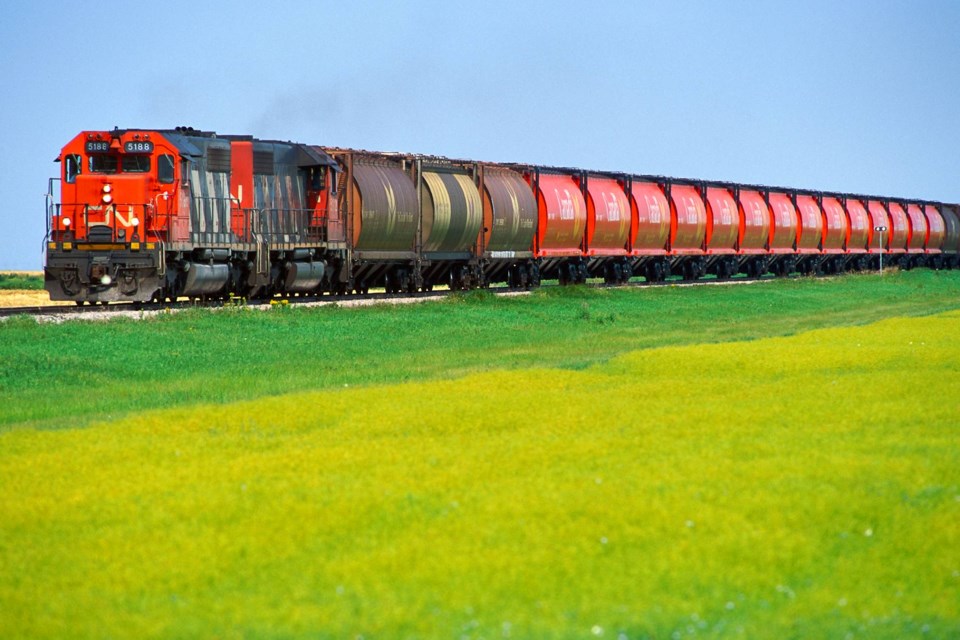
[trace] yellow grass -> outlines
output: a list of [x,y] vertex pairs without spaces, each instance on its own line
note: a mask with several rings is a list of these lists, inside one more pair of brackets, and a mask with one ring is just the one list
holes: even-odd
[[[75,304],[71,302],[52,302],[48,293],[44,290],[11,290],[0,289],[0,308],[55,305],[71,305]],[[12,276],[43,277],[43,271],[0,271],[0,274]]]
[[74,302],[54,302],[50,300],[49,292],[43,290],[0,290],[0,308],[15,307],[58,305],[66,305],[73,306]]
[[604,637],[948,637],[960,634],[960,363],[960,311],[927,318],[889,320],[865,327],[824,330],[787,338],[642,351],[584,371],[538,370],[487,373],[458,380],[301,394],[237,404],[154,412],[81,430],[46,432],[15,430],[0,437],[0,636],[49,637]]

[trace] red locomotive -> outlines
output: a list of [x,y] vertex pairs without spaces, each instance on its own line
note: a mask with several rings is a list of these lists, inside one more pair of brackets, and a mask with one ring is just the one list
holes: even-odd
[[[543,278],[578,284],[593,276],[614,284],[638,276],[657,281],[676,273],[691,280],[706,275],[817,273],[870,268],[881,259],[903,267],[956,268],[960,249],[958,206],[933,202],[523,165],[503,165],[415,155],[362,152],[180,129],[83,131],[61,150],[61,177],[50,182],[45,282],[52,299],[93,302],[202,298],[363,293],[376,286],[391,292],[428,290],[440,284],[461,290],[503,282],[512,287],[536,287]],[[52,184],[60,182],[58,202]]]

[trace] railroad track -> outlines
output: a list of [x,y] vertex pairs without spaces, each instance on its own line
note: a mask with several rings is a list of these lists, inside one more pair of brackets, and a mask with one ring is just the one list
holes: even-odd
[[[242,298],[223,300],[183,300],[172,302],[131,303],[127,302],[78,306],[48,305],[0,308],[0,319],[23,315],[36,317],[79,318],[90,316],[101,318],[106,314],[117,314],[135,312],[154,313],[201,308],[215,309],[229,307],[270,308],[278,306],[330,304],[364,305],[382,302],[402,303],[442,298],[464,292],[451,292],[447,289],[427,292],[397,293],[375,292],[366,294],[324,295],[275,298],[266,300],[248,301]],[[660,282],[640,281],[617,285],[601,283],[588,283],[584,286],[595,288],[629,287],[633,288],[677,286],[730,285],[745,284],[784,278],[774,276],[757,277],[738,277],[720,280],[691,280],[673,279]],[[522,295],[536,290],[512,289],[505,287],[493,287],[484,290],[495,295]],[[555,283],[540,286],[541,289],[559,286]]]

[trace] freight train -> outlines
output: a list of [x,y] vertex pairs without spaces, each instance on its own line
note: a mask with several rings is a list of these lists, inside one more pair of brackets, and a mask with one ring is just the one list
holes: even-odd
[[570,285],[596,278],[619,284],[638,277],[657,282],[675,274],[691,280],[705,276],[836,273],[877,267],[879,262],[900,267],[957,268],[960,263],[960,210],[957,205],[928,201],[566,168],[468,161],[421,155],[370,152],[218,134],[181,127],[173,130],[120,129],[82,132],[61,149],[59,178],[51,179],[47,199],[45,285],[52,299],[91,303],[163,300],[363,293],[377,287],[393,293],[429,290],[440,284],[458,290],[499,284],[528,289],[547,279]]

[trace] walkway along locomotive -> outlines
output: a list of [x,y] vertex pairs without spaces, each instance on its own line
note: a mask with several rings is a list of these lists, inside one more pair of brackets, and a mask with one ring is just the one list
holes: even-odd
[[957,205],[926,201],[564,168],[476,162],[418,155],[365,152],[180,129],[170,130],[82,131],[60,151],[61,176],[51,180],[48,192],[45,285],[52,299],[95,302],[201,298],[363,293],[376,286],[391,292],[429,290],[439,284],[462,290],[502,282],[519,289],[537,286],[543,278],[578,284],[592,277],[616,284],[637,276],[657,281],[676,273],[690,280],[706,275],[818,273],[872,268],[880,260],[902,267],[957,268],[960,249],[960,212]]

